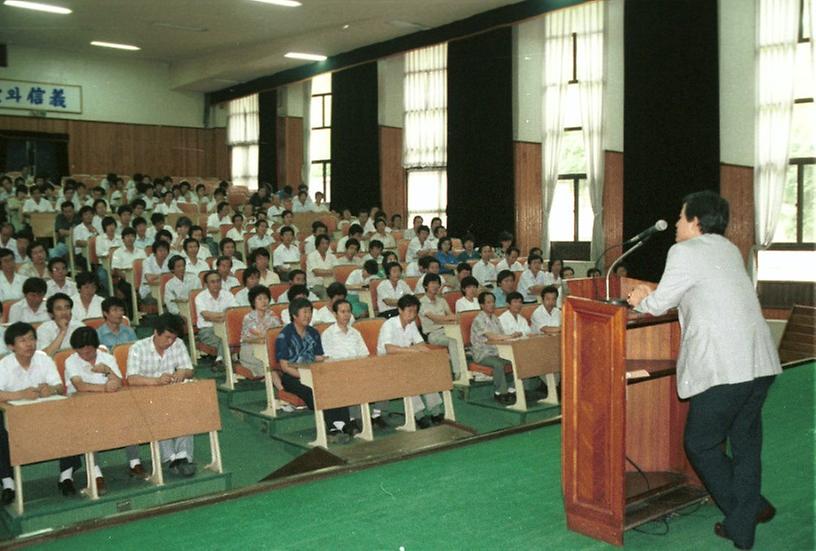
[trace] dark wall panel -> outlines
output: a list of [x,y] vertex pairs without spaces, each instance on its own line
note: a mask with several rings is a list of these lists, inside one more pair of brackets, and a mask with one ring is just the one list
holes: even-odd
[[514,170],[512,112],[512,30],[508,27],[449,42],[448,49],[448,222],[450,235],[462,235],[470,230],[480,242],[486,240],[494,243],[501,230],[513,231],[515,226],[514,205]]
[[272,185],[273,189],[277,189],[277,92],[273,90],[259,93],[259,165],[258,169],[259,183],[268,183]]
[[377,64],[372,62],[334,73],[332,77],[332,91],[331,196],[332,208],[368,208],[380,203],[378,96]]
[[626,92],[624,102],[624,179],[623,234],[625,240],[662,218],[669,222],[669,229],[653,238],[645,247],[625,260],[631,276],[656,281],[661,277],[668,250],[674,241],[673,225],[681,206],[682,197],[690,192],[706,189],[719,191],[719,114],[717,0],[674,0],[670,2],[647,0],[627,0],[625,7],[624,85]]

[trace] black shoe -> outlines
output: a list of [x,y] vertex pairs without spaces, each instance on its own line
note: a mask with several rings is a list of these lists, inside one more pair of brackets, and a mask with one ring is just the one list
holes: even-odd
[[334,427],[329,430],[328,439],[329,443],[336,444],[347,444],[350,440],[349,434],[345,430],[345,426],[343,430]]
[[174,474],[186,477],[194,476],[197,467],[186,458],[180,458],[182,459],[177,459],[170,462],[169,469]]
[[431,421],[428,417],[423,417],[416,420],[416,423],[419,429],[426,429],[431,427],[432,426]]
[[493,396],[494,401],[495,401],[500,404],[506,404],[506,394],[502,394],[494,393]]
[[722,538],[731,540],[734,546],[738,549],[744,550],[748,550],[752,549],[753,545],[742,545],[732,541],[725,527],[722,523],[717,522],[714,526],[714,531],[716,535]]
[[380,415],[380,416],[371,418],[371,421],[374,429],[385,429],[389,428],[389,424],[385,421],[384,416]]
[[768,504],[757,516],[756,519],[757,523],[765,523],[770,522],[774,518],[776,514],[776,508],[772,505]]
[[15,492],[13,489],[5,488],[2,491],[2,496],[0,499],[2,500],[2,504],[5,505],[11,504],[15,498]]
[[344,427],[342,430],[352,438],[357,434],[361,432],[361,429],[357,423],[356,420],[352,420],[344,425]]
[[444,415],[442,414],[439,414],[431,416],[431,422],[435,425],[439,425],[443,423],[444,421]]
[[67,479],[58,483],[58,487],[64,497],[72,496],[76,494],[76,490],[72,479]]

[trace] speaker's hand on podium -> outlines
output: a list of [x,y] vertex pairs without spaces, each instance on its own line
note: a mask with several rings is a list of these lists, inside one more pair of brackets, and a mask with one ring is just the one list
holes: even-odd
[[627,297],[627,302],[633,307],[638,306],[641,301],[649,295],[653,291],[650,287],[644,284],[639,284],[631,291]]

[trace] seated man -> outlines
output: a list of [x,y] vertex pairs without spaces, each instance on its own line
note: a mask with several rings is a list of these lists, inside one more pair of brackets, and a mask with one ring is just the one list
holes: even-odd
[[533,331],[550,334],[556,334],[560,333],[561,321],[561,311],[556,305],[559,294],[557,286],[547,286],[541,291],[542,304],[535,309],[531,317]]
[[518,260],[521,251],[516,247],[510,247],[507,251],[505,257],[497,264],[496,269],[498,271],[508,270],[512,272],[523,272],[525,268]]
[[179,255],[173,255],[168,262],[168,266],[173,276],[165,285],[164,294],[164,301],[166,310],[173,314],[179,315],[179,307],[176,301],[181,300],[187,300],[190,294],[193,290],[201,288],[200,277],[196,274],[187,271],[185,258]]
[[[311,388],[301,384],[297,365],[322,361],[324,357],[320,333],[310,326],[312,314],[312,305],[306,298],[294,298],[289,306],[289,312],[292,323],[285,326],[278,335],[275,342],[276,350],[276,358],[281,368],[281,379],[284,389],[300,397],[310,409],[314,411],[314,402]],[[325,424],[329,430],[329,440],[334,443],[347,443],[354,434],[354,428],[350,421],[348,408],[337,408],[324,411]]]
[[252,251],[259,248],[266,248],[274,243],[274,236],[268,231],[269,223],[265,220],[261,220],[257,222],[255,229],[255,234],[248,239],[247,244],[248,251]]
[[508,310],[503,313],[499,318],[504,334],[508,335],[514,338],[529,335],[531,331],[527,319],[520,313],[524,303],[521,293],[517,292],[512,292],[507,296]]
[[[65,375],[67,394],[71,396],[77,392],[116,392],[122,388],[122,374],[114,356],[104,351],[99,349],[100,342],[97,332],[89,327],[83,327],[74,332],[71,338],[71,345],[75,352],[65,360]],[[125,447],[131,476],[144,477],[145,473],[140,461],[138,444]],[[106,492],[106,485],[98,462],[94,471],[98,493],[103,496]]]
[[[7,328],[3,339],[11,353],[0,360],[0,401],[19,400],[33,400],[62,393],[63,385],[55,363],[47,353],[37,350],[35,332],[30,324],[18,321]],[[9,453],[9,437],[4,423],[0,423],[0,478],[2,478],[2,503],[6,505],[12,503],[15,497],[13,474]],[[60,472],[58,486],[63,495],[68,496],[76,493],[73,481],[73,471],[81,467],[81,458],[77,456],[59,459],[59,468]]]
[[495,306],[498,308],[507,307],[507,296],[515,290],[516,284],[515,273],[509,270],[501,270],[497,276],[497,286],[493,291],[495,299]]
[[455,340],[446,336],[444,328],[440,323],[447,322],[456,322],[456,317],[451,311],[447,300],[441,296],[441,279],[438,274],[426,273],[423,283],[425,294],[420,300],[419,318],[423,332],[427,335],[427,340],[431,344],[447,347],[453,373],[457,377],[467,368],[459,362],[458,345]]
[[8,319],[8,323],[23,322],[30,324],[44,322],[50,320],[44,299],[47,289],[47,285],[45,281],[39,278],[33,277],[27,279],[23,285],[24,298],[13,304],[10,309]]
[[288,281],[290,270],[300,262],[300,254],[298,246],[294,243],[294,232],[291,227],[285,226],[279,230],[281,242],[274,250],[273,255],[273,268],[280,277],[281,281]]
[[321,297],[325,297],[326,289],[334,280],[334,275],[333,268],[336,263],[336,257],[329,251],[330,239],[327,235],[321,235],[316,236],[315,243],[316,250],[308,255],[306,267],[307,281],[308,285],[313,292]]
[[[292,270],[289,274],[289,282],[290,289],[294,286],[306,286],[306,274],[301,270]],[[291,302],[291,300],[288,295],[288,292],[284,292],[278,297],[277,304],[283,304]],[[319,298],[309,290],[306,298],[311,302],[319,301]],[[284,314],[287,314],[284,309]]]
[[423,225],[418,228],[417,235],[409,243],[406,253],[406,262],[413,262],[422,256],[435,254],[436,248],[429,239],[430,231],[428,227]]
[[336,265],[352,265],[361,266],[363,262],[362,258],[357,256],[360,248],[360,244],[357,240],[352,238],[347,241],[345,251],[336,257]]
[[336,249],[337,254],[345,252],[348,242],[352,239],[356,240],[359,246],[358,250],[364,250],[361,245],[364,241],[364,234],[363,227],[358,224],[352,224],[349,229],[349,233],[338,241]]
[[82,272],[77,275],[76,281],[78,289],[78,294],[73,297],[74,302],[72,316],[76,321],[84,321],[85,319],[102,317],[102,303],[104,299],[100,296],[96,294],[97,290],[97,280],[95,276],[89,272]]
[[230,257],[222,256],[217,258],[215,264],[216,266],[216,270],[221,278],[222,282],[222,287],[230,291],[234,287],[240,286],[240,282],[238,280],[233,274],[233,261]]
[[143,302],[147,304],[155,304],[159,297],[153,297],[151,291],[151,284],[159,283],[163,273],[168,273],[169,270],[167,262],[169,253],[169,244],[164,241],[155,241],[152,247],[153,252],[143,263],[143,273],[140,288],[140,296]]
[[[378,355],[405,353],[415,353],[429,350],[416,326],[416,319],[420,304],[419,300],[413,295],[408,294],[400,298],[397,304],[398,314],[384,322],[380,329],[377,348]],[[441,424],[444,419],[441,407],[442,399],[439,393],[428,393],[421,397],[417,396],[410,397],[414,406],[417,425],[422,429],[428,428],[433,424]],[[377,404],[378,409],[385,411],[387,407],[387,402]]]
[[71,279],[67,277],[68,268],[67,263],[62,257],[55,257],[48,260],[48,269],[51,277],[47,282],[47,286],[46,299],[57,293],[62,293],[71,296],[77,294],[77,289],[75,284]]
[[259,272],[259,284],[261,285],[268,286],[280,283],[280,278],[270,267],[270,254],[268,250],[264,248],[260,248],[251,251],[249,258],[251,265],[255,267]]
[[185,271],[197,277],[202,272],[210,270],[209,265],[205,259],[200,256],[200,244],[198,240],[190,237],[184,240],[183,245],[183,255],[185,262]]
[[251,266],[244,270],[242,275],[243,283],[243,288],[234,295],[236,304],[238,306],[250,306],[249,293],[251,289],[260,284],[260,273],[258,269],[253,266]]
[[135,247],[136,231],[130,227],[126,227],[122,229],[121,236],[122,246],[116,249],[111,260],[112,273],[114,285],[113,294],[126,302],[128,314],[133,317],[131,298],[132,289],[130,284],[127,280],[126,274],[123,270],[133,270],[135,262],[140,259],[144,261],[146,257],[144,250]]
[[222,256],[230,258],[232,262],[232,269],[237,270],[246,269],[246,264],[236,256],[236,243],[233,239],[226,237],[219,242],[219,248]]
[[362,258],[364,262],[368,260],[373,260],[379,264],[382,262],[382,256],[384,247],[382,242],[378,240],[374,239],[369,242],[369,250],[367,254]]
[[[232,215],[231,219],[233,227],[227,231],[225,237],[232,239],[236,244],[236,247],[242,247],[246,230],[244,226],[244,217],[241,213],[237,212]],[[239,242],[241,245],[237,245]]]
[[46,300],[46,308],[51,320],[43,323],[36,330],[37,342],[37,349],[42,350],[52,357],[59,351],[70,347],[70,338],[75,330],[86,325],[76,320],[72,319],[73,299],[61,293],[57,293]]
[[136,341],[137,337],[134,328],[124,324],[125,308],[125,303],[122,299],[115,297],[110,297],[102,301],[101,308],[105,322],[97,330],[99,342],[110,350],[117,345]]
[[[182,339],[177,338],[184,333],[184,323],[180,317],[169,313],[163,313],[155,322],[153,335],[138,341],[130,347],[127,363],[127,381],[130,386],[152,386],[181,383],[193,377],[193,367],[188,353]],[[195,474],[196,466],[192,463],[194,439],[192,435],[160,441],[159,445],[162,464],[168,464],[170,471],[188,477]]]
[[304,239],[303,243],[304,247],[304,254],[311,254],[316,248],[315,240],[317,236],[327,234],[328,230],[327,226],[322,222],[317,220],[312,223],[312,234]]
[[377,290],[378,311],[380,317],[389,318],[398,315],[398,302],[401,297],[412,294],[411,289],[405,281],[401,279],[402,271],[401,265],[396,262],[392,262],[385,265],[387,279],[378,285]]
[[464,278],[472,276],[472,266],[467,262],[460,262],[456,267],[456,274],[455,279],[449,282],[449,287],[451,291],[462,291],[461,283]]
[[[327,292],[329,303],[313,313],[312,321],[312,325],[316,325],[322,323],[327,323],[331,324],[336,322],[334,304],[339,301],[346,301],[348,291],[343,283],[335,282],[328,286]],[[356,321],[352,314],[348,324],[352,324]]]
[[504,405],[509,405],[515,402],[515,389],[512,384],[508,385],[508,375],[505,368],[510,365],[510,361],[499,357],[497,347],[487,344],[487,340],[504,340],[509,338],[503,331],[498,318],[495,314],[495,298],[491,292],[483,292],[479,294],[478,300],[482,311],[473,319],[470,338],[474,362],[493,368],[494,400]]
[[13,251],[5,248],[0,248],[0,301],[4,302],[23,298],[23,290],[22,288],[26,278],[16,272],[15,259]]
[[548,285],[546,273],[542,269],[543,261],[541,256],[537,255],[530,255],[528,258],[528,268],[521,275],[518,285],[518,291],[522,294],[524,302],[532,303],[536,302],[536,298],[543,288]]
[[480,259],[477,263],[473,265],[472,273],[482,287],[492,286],[496,284],[497,272],[496,268],[491,262],[493,255],[492,246],[485,244],[479,248],[480,255]]
[[116,234],[117,222],[112,216],[105,216],[102,220],[103,233],[96,237],[96,252],[99,262],[95,269],[98,280],[98,285],[106,296],[110,295],[112,290],[108,288],[108,275],[103,263],[103,259],[107,258],[111,253],[112,248],[122,248],[122,241]]
[[222,280],[217,271],[210,271],[205,274],[204,278],[205,290],[196,295],[195,302],[197,315],[196,324],[198,328],[198,341],[216,349],[217,355],[213,369],[223,368],[223,354],[228,354],[230,350],[223,350],[222,341],[213,331],[213,322],[224,322],[226,318],[226,309],[237,305],[234,297],[231,292],[222,288]]

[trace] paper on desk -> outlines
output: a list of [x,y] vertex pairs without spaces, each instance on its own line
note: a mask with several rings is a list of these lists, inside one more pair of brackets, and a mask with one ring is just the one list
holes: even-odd
[[642,378],[649,377],[650,375],[649,371],[644,370],[640,369],[642,370],[637,370],[631,371],[626,373],[626,377],[627,379],[636,378]]
[[51,396],[30,400],[26,399],[14,400],[9,401],[8,403],[15,406],[26,405],[50,401],[60,400],[67,399],[67,396],[59,395],[51,395]]

